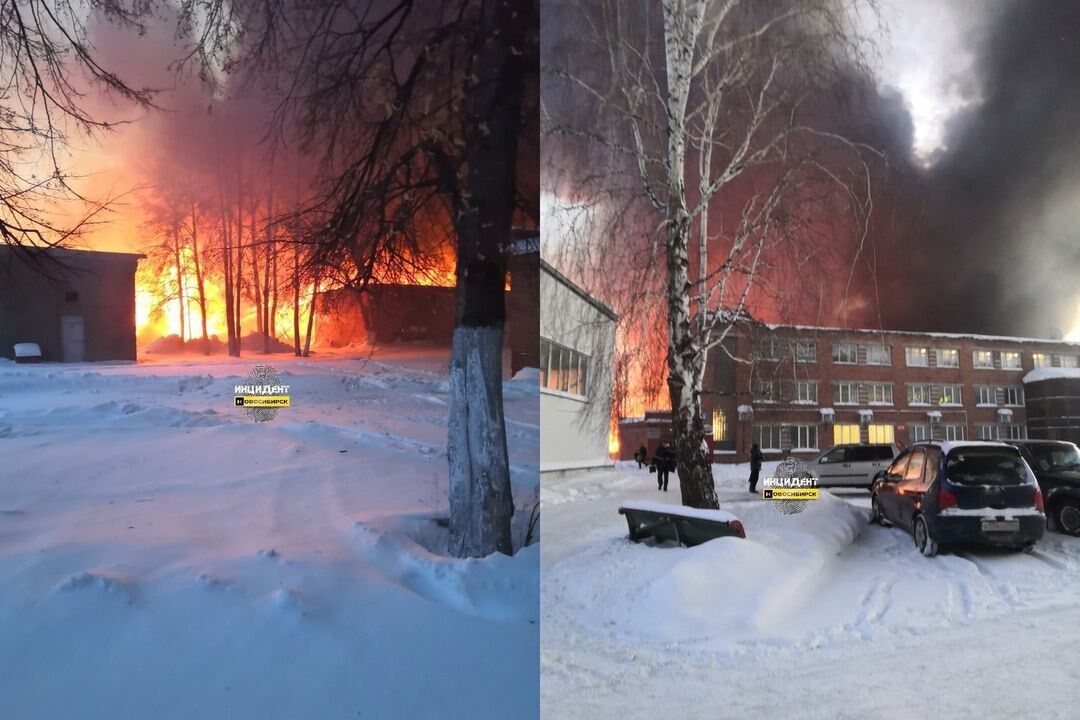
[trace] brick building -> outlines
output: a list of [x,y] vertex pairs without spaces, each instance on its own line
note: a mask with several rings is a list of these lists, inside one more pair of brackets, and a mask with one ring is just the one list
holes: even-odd
[[[1043,436],[1041,423],[1029,429],[1024,374],[1039,368],[1076,368],[1080,363],[1080,343],[995,336],[770,325],[749,322],[739,326],[710,357],[702,402],[707,424],[712,427],[715,462],[745,462],[752,442],[760,444],[767,458],[790,455],[806,458],[836,443],[897,442],[900,446],[927,439],[1014,439]],[[624,423],[623,447],[637,446],[632,424]]]

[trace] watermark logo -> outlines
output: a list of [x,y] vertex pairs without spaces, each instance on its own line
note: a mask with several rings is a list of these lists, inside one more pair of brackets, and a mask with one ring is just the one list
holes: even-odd
[[819,499],[818,479],[810,473],[805,463],[793,457],[780,460],[773,475],[765,478],[763,482],[763,499],[774,501],[774,507],[783,514],[796,514],[802,512],[810,501]]
[[290,386],[281,383],[279,373],[271,365],[256,365],[249,373],[244,384],[234,385],[234,406],[242,408],[247,416],[254,422],[264,422],[274,419],[281,408],[291,406]]

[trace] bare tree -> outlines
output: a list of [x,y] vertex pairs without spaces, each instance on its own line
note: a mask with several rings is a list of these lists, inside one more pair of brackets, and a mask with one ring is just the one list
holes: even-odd
[[[649,269],[664,282],[635,291],[638,300],[665,304],[667,381],[683,504],[695,507],[717,508],[701,400],[707,360],[747,314],[749,299],[778,268],[796,272],[799,259],[810,256],[814,229],[809,205],[841,201],[862,220],[869,211],[868,170],[861,146],[838,133],[814,128],[814,103],[851,64],[860,62],[863,45],[853,34],[849,7],[833,0],[741,2],[737,0],[665,0],[655,3],[598,0],[580,14],[587,51],[575,54],[581,64],[550,63],[545,72],[602,119],[599,124],[549,111],[544,131],[563,141],[603,146],[602,156],[616,170],[606,175],[591,169],[588,182],[604,184],[606,210],[624,222],[627,211],[639,213],[635,221]],[[602,244],[616,233],[594,232],[591,241]]]

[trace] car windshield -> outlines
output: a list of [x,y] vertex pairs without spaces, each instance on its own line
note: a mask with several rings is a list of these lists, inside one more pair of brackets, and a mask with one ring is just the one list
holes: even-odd
[[957,448],[948,454],[946,473],[949,480],[954,483],[974,485],[1004,485],[1021,484],[1027,482],[1027,468],[1019,453],[996,447]]
[[1030,446],[1029,448],[1037,467],[1041,471],[1080,469],[1080,450],[1073,443],[1061,443],[1059,444],[1039,444]]

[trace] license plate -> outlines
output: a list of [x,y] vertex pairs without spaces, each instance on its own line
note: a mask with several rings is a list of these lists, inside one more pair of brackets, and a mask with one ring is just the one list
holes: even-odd
[[1019,520],[1007,520],[1003,521],[997,520],[982,520],[981,527],[983,532],[1015,532],[1019,530]]

